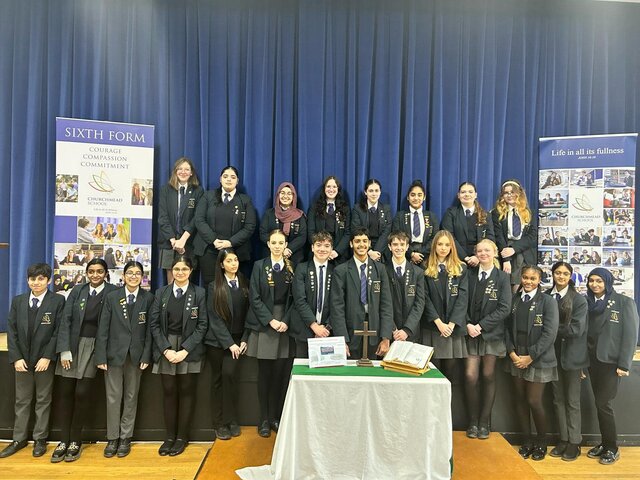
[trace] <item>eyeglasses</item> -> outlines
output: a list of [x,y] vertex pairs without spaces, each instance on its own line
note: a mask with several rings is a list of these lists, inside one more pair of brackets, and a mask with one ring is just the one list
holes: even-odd
[[175,272],[187,273],[191,271],[192,270],[188,267],[175,267],[171,270]]
[[503,196],[513,196],[517,195],[517,192],[503,192]]
[[138,271],[138,272],[127,271],[125,274],[125,276],[130,277],[142,277],[143,273]]

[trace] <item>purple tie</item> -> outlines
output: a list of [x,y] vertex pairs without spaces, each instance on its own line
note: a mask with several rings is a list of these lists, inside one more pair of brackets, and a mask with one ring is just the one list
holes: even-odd
[[322,312],[323,304],[323,299],[324,281],[324,277],[323,273],[324,265],[320,266],[318,289],[317,312],[320,313]]
[[361,303],[364,305],[368,304],[367,303],[367,279],[365,269],[366,271],[366,264],[362,264],[361,266],[360,264],[360,282],[361,290],[360,295]]
[[398,277],[402,277],[403,273],[402,271],[402,267],[401,266],[397,266],[396,269],[396,274]]
[[417,238],[418,236],[419,238],[421,230],[420,225],[420,221],[419,214],[416,210],[413,215],[413,237]]

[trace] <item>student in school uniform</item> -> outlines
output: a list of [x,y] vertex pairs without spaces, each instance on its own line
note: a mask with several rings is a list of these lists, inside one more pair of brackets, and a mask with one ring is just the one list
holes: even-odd
[[95,363],[99,369],[104,370],[107,411],[107,444],[104,450],[104,456],[110,458],[114,456],[125,457],[130,453],[137,408],[137,403],[142,371],[147,368],[151,360],[152,339],[148,325],[149,313],[154,297],[150,292],[140,288],[144,267],[138,262],[132,260],[125,264],[123,271],[125,285],[106,295],[99,320],[95,348]]
[[488,239],[483,239],[476,245],[475,254],[479,261],[477,268],[470,269],[468,276],[469,320],[466,326],[468,335],[466,339],[468,356],[465,360],[465,390],[469,420],[469,425],[466,434],[469,438],[487,439],[490,435],[491,413],[495,398],[496,388],[496,378],[495,371],[497,359],[505,357],[506,351],[504,323],[511,311],[511,289],[508,275],[499,269],[498,256],[498,249],[495,243]]
[[159,449],[159,456],[174,456],[182,454],[188,444],[192,417],[195,409],[197,376],[201,369],[205,349],[203,341],[208,325],[205,290],[189,281],[193,268],[192,260],[184,255],[174,259],[172,267],[173,282],[157,291],[152,305],[149,311],[149,327],[153,341],[153,374],[160,374],[163,391],[163,409],[166,433],[165,438]]
[[289,333],[296,341],[296,358],[308,358],[308,338],[324,338],[331,335],[330,317],[331,307],[330,297],[334,266],[328,259],[333,249],[331,236],[328,232],[320,231],[314,234],[311,240],[312,259],[297,266],[294,277],[292,291],[294,307],[291,312],[291,319]]
[[287,332],[290,320],[290,310],[293,304],[291,290],[294,275],[293,264],[283,256],[287,245],[285,235],[279,230],[275,230],[269,235],[268,246],[271,252],[270,256],[255,262],[250,283],[250,307],[245,325],[250,330],[246,355],[258,359],[258,396],[260,407],[260,422],[258,426],[258,432],[261,437],[269,437],[272,431],[277,432],[294,355],[295,347]]
[[249,308],[249,287],[246,278],[239,270],[239,260],[233,249],[227,249],[220,252],[215,280],[209,286],[207,301],[209,327],[204,341],[207,348],[207,355],[212,371],[212,415],[216,437],[222,440],[228,440],[241,434],[237,416],[237,403],[238,395],[236,374],[240,356],[246,352],[249,332],[245,327],[246,318]]
[[550,452],[551,457],[560,457],[566,461],[574,461],[580,454],[580,444],[582,440],[580,397],[582,372],[589,364],[587,345],[587,300],[577,292],[574,283],[571,279],[573,272],[573,266],[561,260],[552,266],[553,287],[545,292],[557,301],[559,312],[559,326],[555,345],[556,357],[558,364],[558,380],[552,383],[554,400],[558,420],[559,442]]
[[27,270],[27,281],[30,291],[17,296],[12,300],[7,326],[8,357],[15,370],[15,418],[12,442],[0,452],[0,458],[9,457],[26,446],[32,403],[35,397],[35,423],[33,429],[33,457],[40,457],[46,453],[54,374],[58,325],[63,314],[65,298],[48,290],[52,274],[51,267],[44,263],[37,263],[29,266]]
[[[521,291],[513,295],[511,312],[506,328],[507,353],[511,362],[506,366],[511,374],[514,383],[516,412],[525,441],[518,452],[525,459],[530,457],[536,461],[544,460],[547,452],[547,417],[543,403],[543,395],[546,384],[558,379],[556,358],[554,344],[558,329],[559,320],[557,302],[549,296],[542,293],[539,287],[542,277],[542,270],[536,265],[526,265],[521,270]],[[537,437],[533,436],[531,431],[530,414],[535,424]]]
[[368,253],[369,257],[375,261],[385,261],[385,256],[389,256],[388,245],[388,236],[391,231],[391,227],[393,219],[390,205],[379,203],[381,192],[381,184],[379,180],[372,178],[366,181],[360,202],[355,205],[351,213],[351,229],[354,230],[359,227],[363,227],[367,229],[369,233],[371,244],[371,248]]
[[425,188],[420,180],[414,180],[408,189],[407,198],[410,209],[398,211],[393,219],[392,226],[393,231],[404,231],[410,238],[410,244],[407,253],[407,259],[413,263],[419,265],[426,261],[431,249],[432,241],[435,234],[438,230],[438,222],[434,213],[423,208],[426,197],[426,193]]
[[197,204],[195,215],[195,224],[197,232],[194,242],[194,253],[197,258],[205,289],[214,278],[218,252],[227,248],[233,248],[236,252],[241,263],[242,270],[243,264],[247,265],[251,258],[251,237],[256,227],[256,212],[249,196],[238,192],[239,174],[235,167],[227,166],[222,169],[220,176],[220,187],[215,190],[206,192]]
[[443,217],[441,224],[441,229],[448,230],[454,237],[459,258],[465,261],[469,267],[476,267],[479,261],[475,254],[475,248],[478,242],[485,238],[495,240],[491,216],[480,204],[477,199],[477,193],[475,185],[470,182],[463,182],[459,187],[457,195],[459,204],[455,206],[448,208]]
[[537,263],[537,220],[529,208],[526,193],[518,180],[510,179],[502,183],[499,195],[494,208],[491,212],[496,242],[498,247],[503,271],[510,275],[510,281],[514,294],[520,284],[520,270],[523,265],[533,265]]
[[66,303],[57,338],[57,351],[60,355],[60,360],[56,366],[55,374],[59,376],[58,383],[60,397],[64,399],[58,406],[56,413],[61,425],[60,441],[52,454],[51,463],[57,463],[63,461],[71,462],[77,460],[81,454],[83,426],[89,418],[92,408],[90,397],[97,371],[94,356],[96,337],[101,312],[105,297],[117,288],[105,281],[109,271],[104,259],[94,258],[87,263],[86,270],[88,282],[77,286],[71,291]]
[[370,242],[366,228],[361,228],[351,232],[350,246],[353,252],[353,258],[335,268],[332,280],[331,293],[331,325],[334,336],[344,336],[347,346],[347,355],[354,359],[363,358],[363,338],[353,332],[364,327],[363,321],[368,320],[368,329],[377,332],[366,339],[369,343],[368,358],[374,359],[378,356],[384,356],[388,351],[393,334],[393,306],[387,273],[383,264],[371,260],[368,256]]
[[435,347],[434,358],[438,360],[443,373],[453,382],[457,381],[459,360],[467,357],[467,350],[465,338],[467,331],[468,288],[467,267],[458,257],[454,239],[450,232],[446,230],[440,230],[434,236],[429,254],[425,272],[426,301],[421,323],[422,328],[423,344]]
[[264,214],[260,224],[260,239],[265,245],[266,250],[265,255],[269,253],[266,244],[268,240],[269,233],[277,229],[282,230],[286,237],[287,241],[287,247],[284,253],[284,257],[290,259],[295,266],[304,259],[304,251],[307,240],[307,222],[306,217],[303,211],[297,208],[297,193],[295,188],[291,182],[283,182],[278,186],[274,200],[274,207],[267,210]]
[[388,248],[391,254],[391,260],[386,263],[386,268],[389,279],[393,308],[393,341],[408,341],[421,343],[422,335],[420,324],[425,305],[425,287],[424,270],[406,259],[406,253],[409,247],[410,237],[403,231],[393,231],[388,237]]
[[160,267],[165,270],[168,284],[173,281],[171,266],[175,257],[182,255],[193,256],[193,240],[196,230],[194,218],[197,204],[205,192],[200,185],[193,162],[185,157],[181,157],[174,164],[170,178],[167,184],[162,186],[159,193],[158,210],[158,232],[157,243],[159,251]]
[[617,443],[615,416],[612,403],[616,396],[621,379],[629,376],[638,336],[639,320],[636,306],[632,299],[616,292],[613,287],[613,276],[609,270],[599,267],[593,269],[589,274],[587,280],[588,323],[587,343],[589,356],[589,376],[597,410],[599,428],[602,436],[601,443],[589,450],[586,456],[597,459],[604,465],[614,464],[621,456]]
[[326,231],[332,235],[333,241],[333,249],[330,258],[336,265],[345,262],[349,257],[349,244],[351,217],[351,211],[345,199],[341,185],[335,176],[327,176],[323,182],[323,188],[318,198],[311,207],[308,212],[308,238],[312,238],[313,234],[319,231]]

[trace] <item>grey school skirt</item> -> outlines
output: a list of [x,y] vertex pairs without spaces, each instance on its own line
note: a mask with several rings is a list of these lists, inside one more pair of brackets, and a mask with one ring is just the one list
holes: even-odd
[[[269,326],[265,332],[259,332],[252,330],[249,335],[247,343],[247,356],[260,359],[273,360],[295,356],[295,347],[290,349],[290,338],[287,332],[281,333],[277,332]],[[284,305],[276,305],[272,313],[274,319],[281,320],[284,316]]]
[[[509,373],[514,377],[520,378],[533,383],[547,383],[553,381],[557,381],[558,379],[557,367],[553,367],[539,368],[530,366],[525,369],[518,369],[509,358],[504,370]],[[520,346],[516,348],[516,352],[528,352],[527,347]],[[522,355],[526,355],[526,353],[522,353]]]
[[442,337],[438,330],[436,331],[428,329],[422,329],[423,343],[425,345],[434,347],[433,359],[445,359],[466,358],[468,355],[465,336],[454,335],[449,337]]
[[497,357],[506,357],[506,345],[504,339],[498,339],[487,341],[481,335],[474,338],[467,336],[466,339],[468,355],[473,356],[493,355]]
[[97,370],[94,360],[95,338],[85,337],[80,337],[78,347],[77,357],[72,359],[70,370],[64,370],[59,359],[56,364],[55,374],[67,378],[73,378],[77,379],[88,378],[95,378]]
[[[201,371],[202,361],[191,362],[183,361],[177,364],[170,363],[163,354],[158,363],[154,363],[152,370],[152,373],[156,374],[175,375],[198,373]],[[182,342],[182,338],[180,335],[169,334],[168,339],[172,349],[176,351],[180,350],[180,346]]]

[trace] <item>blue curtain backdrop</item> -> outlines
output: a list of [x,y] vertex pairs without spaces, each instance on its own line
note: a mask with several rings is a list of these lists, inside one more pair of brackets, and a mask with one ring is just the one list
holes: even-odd
[[10,298],[26,289],[24,273],[28,263],[52,259],[56,116],[152,124],[156,126],[156,185],[166,183],[172,162],[182,154],[194,159],[205,186],[216,187],[220,168],[231,163],[241,171],[243,187],[253,198],[260,215],[270,204],[274,187],[285,179],[295,182],[303,208],[307,209],[326,174],[337,174],[353,202],[367,177],[378,177],[394,212],[404,201],[406,186],[416,177],[427,182],[430,207],[441,217],[463,179],[476,182],[483,206],[494,204],[500,180],[510,177],[521,178],[533,199],[537,190],[537,139],[542,136],[637,132],[640,128],[640,6],[635,4],[561,0],[334,0],[186,0],[0,0],[0,165],[4,180],[0,189],[0,241],[10,241],[10,251],[0,251],[0,330],[4,329]]

